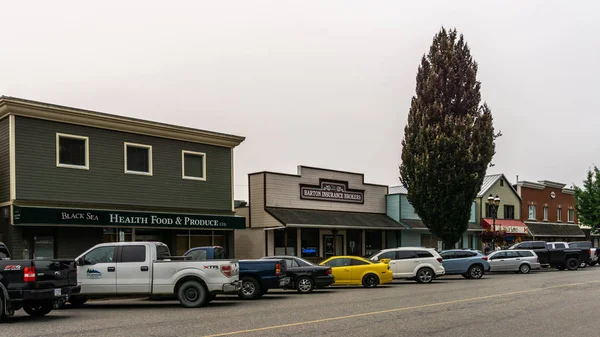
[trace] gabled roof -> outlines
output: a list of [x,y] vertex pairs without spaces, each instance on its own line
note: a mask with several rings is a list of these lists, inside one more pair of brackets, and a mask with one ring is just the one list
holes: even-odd
[[491,189],[500,178],[502,178],[506,181],[506,185],[508,185],[513,191],[518,198],[521,199],[520,195],[517,192],[512,184],[510,184],[504,174],[496,174],[492,175],[487,175],[485,176],[481,187],[480,190],[477,195],[478,198],[482,198],[486,196],[487,192]]

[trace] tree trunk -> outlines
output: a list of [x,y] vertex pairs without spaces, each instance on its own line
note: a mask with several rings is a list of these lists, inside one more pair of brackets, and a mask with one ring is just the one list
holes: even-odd
[[444,249],[446,250],[450,249],[454,249],[454,246],[456,242],[455,242],[451,240],[447,240],[449,241],[444,241],[443,248]]

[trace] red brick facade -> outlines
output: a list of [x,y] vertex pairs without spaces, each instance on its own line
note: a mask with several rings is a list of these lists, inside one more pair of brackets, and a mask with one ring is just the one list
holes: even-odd
[[[532,221],[569,224],[578,222],[575,207],[575,197],[572,189],[566,188],[564,184],[547,181],[529,182],[522,181],[517,184],[517,190],[522,199],[521,221]],[[535,219],[530,219],[530,205],[535,205]],[[544,208],[547,207],[547,219],[544,218]],[[569,219],[569,210],[572,210],[572,219]],[[558,218],[559,209],[562,217]]]

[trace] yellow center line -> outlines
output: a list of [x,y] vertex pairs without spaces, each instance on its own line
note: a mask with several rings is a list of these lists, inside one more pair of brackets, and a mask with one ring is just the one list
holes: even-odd
[[418,309],[461,303],[481,300],[499,297],[530,293],[553,289],[591,284],[596,283],[600,283],[600,280],[594,281],[566,284],[543,288],[538,288],[520,291],[497,294],[477,297],[427,304],[408,307],[397,308],[363,313],[312,320],[264,327],[251,329],[228,332],[210,335],[206,335],[203,337],[211,337],[228,336],[232,335],[284,328],[303,325],[334,321],[367,316]]

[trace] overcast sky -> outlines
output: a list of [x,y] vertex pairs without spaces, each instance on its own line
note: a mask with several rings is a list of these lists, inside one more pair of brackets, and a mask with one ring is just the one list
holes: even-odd
[[2,4],[0,63],[0,94],[246,136],[246,141],[235,150],[235,198],[247,199],[247,173],[265,170],[294,173],[298,164],[365,173],[367,182],[397,185],[402,139],[419,63],[440,26],[455,27],[464,35],[478,64],[483,98],[493,110],[495,128],[505,134],[497,142],[496,166],[487,173],[504,173],[513,184],[517,180],[549,180],[580,185],[590,164],[600,165],[600,110],[598,86],[600,51],[599,1],[578,1],[568,5],[555,1],[407,1],[147,1],[73,1],[7,1]]

